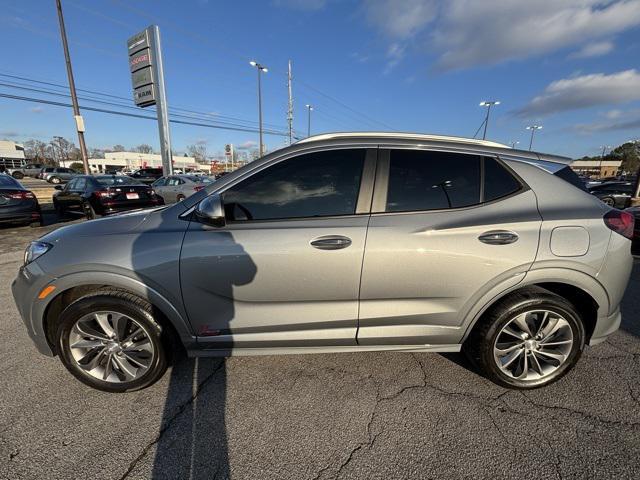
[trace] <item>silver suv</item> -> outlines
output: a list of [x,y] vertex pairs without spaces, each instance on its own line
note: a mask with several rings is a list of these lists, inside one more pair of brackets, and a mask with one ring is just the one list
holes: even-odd
[[585,191],[565,158],[515,150],[496,143],[458,138],[403,134],[360,133],[319,135],[270,154],[221,179],[175,205],[63,227],[30,244],[25,253],[25,262],[12,286],[16,303],[37,348],[46,355],[58,355],[68,370],[85,384],[107,391],[129,391],[152,385],[166,370],[172,342],[177,339],[192,356],[373,351],[422,352],[465,352],[483,375],[502,386],[527,389],[542,386],[559,379],[577,362],[585,345],[600,343],[620,326],[620,304],[631,270],[632,215],[609,207]]

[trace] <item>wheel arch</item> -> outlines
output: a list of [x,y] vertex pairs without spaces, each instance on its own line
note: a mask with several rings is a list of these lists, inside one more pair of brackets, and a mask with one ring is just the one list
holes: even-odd
[[549,268],[531,271],[527,273],[524,279],[516,285],[498,292],[494,289],[479,300],[474,307],[468,314],[466,320],[466,328],[461,343],[465,341],[480,319],[492,306],[508,296],[531,287],[539,287],[549,291],[569,300],[577,309],[584,323],[587,336],[586,341],[589,342],[597,323],[599,312],[609,312],[609,298],[603,286],[592,277],[582,272],[566,269]]
[[89,277],[83,276],[84,281],[73,281],[68,277],[63,277],[51,283],[56,287],[57,294],[43,307],[40,315],[36,313],[32,318],[41,318],[41,331],[53,353],[57,355],[55,337],[60,314],[68,305],[80,298],[102,290],[116,290],[132,294],[150,303],[158,315],[158,321],[172,329],[186,350],[196,346],[196,341],[186,317],[168,300],[157,291],[136,280],[118,275],[95,272],[97,274]]

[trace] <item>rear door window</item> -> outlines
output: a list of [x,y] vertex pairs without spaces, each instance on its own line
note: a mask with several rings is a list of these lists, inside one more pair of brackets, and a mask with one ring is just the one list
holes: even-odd
[[518,180],[502,165],[496,159],[489,157],[484,157],[484,201],[489,202],[509,195],[519,190],[522,186]]
[[389,179],[385,212],[394,212],[434,210],[464,207],[480,203],[481,165],[482,157],[475,155],[459,154],[457,153],[399,149],[390,151]]

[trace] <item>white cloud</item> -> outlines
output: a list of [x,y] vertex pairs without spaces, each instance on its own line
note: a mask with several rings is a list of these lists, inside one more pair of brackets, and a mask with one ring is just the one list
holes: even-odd
[[516,112],[520,116],[542,115],[600,105],[619,104],[636,100],[640,100],[640,73],[632,69],[607,75],[603,73],[591,74],[572,78],[557,80],[548,85],[542,94],[535,97],[524,107]]
[[387,74],[391,72],[402,60],[405,56],[406,46],[398,43],[392,43],[389,47],[386,54],[388,60],[385,68],[384,73]]
[[32,107],[28,110],[32,113],[42,113],[44,110],[44,108],[40,106],[34,106],[36,107]]
[[409,38],[416,33],[436,17],[438,2],[435,0],[403,0],[401,3],[396,0],[364,0],[363,3],[366,17],[369,23],[380,29],[387,35],[394,38],[403,39]]
[[273,2],[274,6],[290,8],[296,10],[313,11],[322,9],[326,6],[327,0],[274,0]]
[[235,147],[238,150],[248,150],[252,149],[257,148],[257,142],[256,142],[252,140],[248,140]]
[[637,130],[640,126],[640,109],[632,109],[634,110],[623,111],[615,111],[621,113],[617,116],[611,117],[607,115],[607,119],[591,123],[581,124],[576,125],[571,129],[581,134],[591,134],[601,132],[619,131],[628,130]]
[[613,42],[607,40],[601,41],[589,43],[579,50],[570,55],[571,58],[587,58],[605,55],[609,53],[613,50],[615,46]]
[[396,43],[399,39],[412,41],[427,47],[438,55],[437,67],[445,70],[460,69],[524,58],[591,43],[585,53],[598,54],[609,48],[602,39],[636,26],[640,25],[640,0],[540,0],[529,2],[518,0],[406,0],[402,2],[390,0],[363,0],[367,21]]

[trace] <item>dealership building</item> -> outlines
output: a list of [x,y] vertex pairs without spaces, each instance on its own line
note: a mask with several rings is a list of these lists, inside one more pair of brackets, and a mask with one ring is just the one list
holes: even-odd
[[620,172],[622,161],[620,160],[601,160],[575,160],[570,166],[576,173],[591,177],[599,178],[616,176]]
[[20,167],[24,164],[25,160],[24,148],[23,146],[12,141],[2,140],[4,141],[0,141],[0,171],[3,171],[4,169]]
[[[118,170],[125,168],[132,170],[151,167],[162,167],[162,157],[158,154],[148,154],[135,152],[121,151],[119,152],[109,152],[105,153],[105,158],[90,158],[88,161],[91,171],[95,173],[102,173],[107,171]],[[173,156],[173,168],[185,171],[186,169],[195,170],[195,169],[209,171],[210,169],[210,164],[202,164],[197,162],[194,157],[177,156]]]

